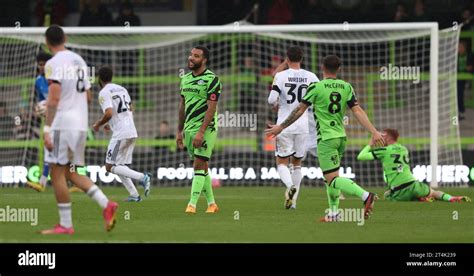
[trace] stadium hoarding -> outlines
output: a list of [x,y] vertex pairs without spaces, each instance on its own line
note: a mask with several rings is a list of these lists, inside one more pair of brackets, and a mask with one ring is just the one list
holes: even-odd
[[[234,185],[240,182],[244,184],[263,185],[268,185],[279,184],[279,176],[275,167],[256,166],[246,167],[241,167],[228,166],[224,167],[211,167],[211,173],[212,177],[224,185]],[[27,180],[38,182],[41,171],[39,165],[34,165],[27,167],[21,166],[4,166],[0,167],[0,184],[5,185],[11,184],[16,185],[25,184]],[[438,171],[437,180],[446,183],[461,184],[474,183],[474,166],[462,165],[438,165]],[[192,179],[193,171],[192,167],[177,166],[179,167],[157,167],[154,172],[156,183],[169,185],[187,183]],[[109,184],[116,182],[121,182],[118,176],[112,173],[106,172],[105,166],[99,165],[90,165],[77,168],[78,173],[89,176],[94,183]],[[318,167],[302,166],[303,184],[315,186],[322,185],[322,170]],[[413,174],[418,181],[431,182],[431,170],[430,165],[415,165],[412,170]],[[360,178],[351,166],[340,168],[340,174],[345,177],[353,179]]]

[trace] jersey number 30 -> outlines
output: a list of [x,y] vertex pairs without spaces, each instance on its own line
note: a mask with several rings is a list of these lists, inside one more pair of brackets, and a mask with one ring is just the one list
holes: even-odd
[[296,89],[297,85],[298,84],[290,83],[285,83],[285,87],[289,87],[288,94],[292,98],[287,100],[287,103],[290,104],[294,103],[297,98],[298,102],[301,102],[303,97],[303,90],[306,90],[308,87],[308,85],[304,84],[302,84],[298,87],[297,92],[297,96],[294,91]]

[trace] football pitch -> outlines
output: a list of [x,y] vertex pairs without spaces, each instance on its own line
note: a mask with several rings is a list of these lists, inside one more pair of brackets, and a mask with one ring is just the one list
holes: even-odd
[[[127,195],[125,189],[120,187],[103,188],[111,200],[119,201],[116,229],[109,233],[105,232],[100,208],[84,193],[71,193],[73,221],[76,233],[71,236],[44,236],[37,233],[38,230],[53,227],[58,221],[58,214],[52,188],[48,187],[47,192],[39,193],[27,188],[1,188],[0,208],[38,208],[38,218],[36,227],[29,222],[0,221],[0,243],[34,242],[39,243],[139,243],[143,242],[162,243],[191,243],[195,242],[238,243],[425,243],[472,243],[474,239],[474,203],[418,202],[390,202],[383,199],[383,189],[368,189],[378,193],[381,198],[375,205],[375,210],[370,219],[363,222],[320,223],[319,218],[324,216],[327,205],[326,191],[322,188],[302,187],[296,210],[287,210],[283,207],[284,201],[284,187],[222,187],[215,189],[215,196],[220,209],[219,214],[205,214],[206,205],[204,196],[200,198],[196,216],[183,213],[189,198],[190,187],[170,188],[153,187],[151,196],[138,203],[121,202]],[[340,208],[362,208],[361,200],[347,195],[347,199],[341,201]],[[467,195],[474,199],[474,188],[444,189],[453,195]]]

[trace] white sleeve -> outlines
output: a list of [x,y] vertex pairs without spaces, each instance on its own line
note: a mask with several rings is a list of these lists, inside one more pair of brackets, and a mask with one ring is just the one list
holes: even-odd
[[84,61],[84,74],[85,72],[84,77],[85,75],[84,80],[84,86],[85,90],[87,90],[91,89],[90,76],[91,76],[89,70],[89,69],[85,63]]
[[312,74],[312,77],[310,83],[316,82],[320,82],[319,81],[318,77],[314,74]]
[[268,99],[268,103],[272,105],[273,105],[277,102],[279,97],[279,93],[276,91],[272,89],[272,90],[269,95]]
[[281,76],[280,72],[276,74],[274,78],[271,91],[268,98],[268,103],[272,105],[275,104],[278,99],[280,94],[281,94],[280,76]]
[[61,83],[61,77],[62,73],[54,61],[50,60],[46,62],[45,67],[45,76],[47,80],[55,81]]
[[106,109],[111,108],[113,108],[112,100],[109,93],[106,91],[102,90],[99,94],[99,102],[101,106],[103,112],[105,113]]

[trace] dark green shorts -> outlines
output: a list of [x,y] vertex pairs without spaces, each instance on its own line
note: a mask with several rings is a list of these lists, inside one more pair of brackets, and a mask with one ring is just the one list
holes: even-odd
[[407,187],[395,192],[391,193],[390,194],[387,198],[387,199],[397,201],[410,201],[417,200],[420,198],[428,196],[430,193],[430,188],[429,184],[421,182],[415,181],[414,182],[414,183]]
[[184,143],[190,156],[191,160],[193,160],[197,157],[206,161],[210,159],[217,137],[217,129],[208,127],[204,134],[203,141],[203,145],[199,148],[193,148],[193,140],[197,132],[198,131],[184,131]]
[[343,156],[345,150],[346,144],[346,137],[342,137],[340,138],[336,138],[320,141],[317,146],[317,152],[321,170],[325,174],[333,172],[339,169],[341,160]]

